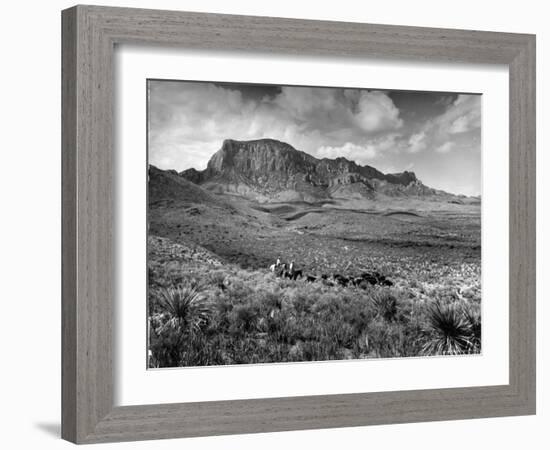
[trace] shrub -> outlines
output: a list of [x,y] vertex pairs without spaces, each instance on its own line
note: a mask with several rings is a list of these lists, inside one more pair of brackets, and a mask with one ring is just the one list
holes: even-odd
[[203,292],[205,289],[196,283],[187,285],[176,288],[162,288],[157,291],[158,303],[163,310],[165,319],[161,325],[157,330],[158,334],[170,328],[179,334],[196,333],[207,323],[212,311],[212,305],[205,296]]
[[[352,358],[397,357],[442,354],[478,353],[481,346],[480,304],[477,298],[457,300],[455,293],[463,276],[476,278],[479,272],[473,271],[471,275],[460,275],[455,267],[446,268],[448,275],[433,271],[433,265],[400,260],[398,268],[402,273],[392,288],[368,285],[365,290],[355,287],[329,286],[319,282],[309,283],[278,278],[263,270],[246,270],[234,265],[213,266],[191,262],[176,265],[153,259],[150,263],[150,367],[164,367],[330,360]],[[480,285],[468,282],[475,286],[476,296]]]
[[473,353],[479,353],[481,350],[481,316],[478,309],[477,311],[471,306],[466,306],[463,311],[464,316],[468,326],[471,338],[469,351]]
[[151,316],[150,325],[151,356],[150,365],[154,367],[180,366],[185,348],[185,341],[192,341],[208,323],[212,310],[211,304],[204,295],[202,287],[197,282],[175,288],[159,288],[153,295],[156,300],[157,307],[162,311]]
[[398,312],[397,300],[391,292],[387,290],[379,290],[372,293],[372,300],[375,307],[379,316],[390,322],[395,320]]
[[423,353],[427,355],[455,355],[467,353],[472,345],[472,336],[470,328],[462,313],[452,304],[444,306],[439,302],[434,302],[429,308],[428,312],[429,332],[429,340],[424,346]]

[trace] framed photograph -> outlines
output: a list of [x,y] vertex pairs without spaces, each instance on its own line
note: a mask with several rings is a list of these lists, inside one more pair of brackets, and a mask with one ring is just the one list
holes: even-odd
[[76,6],[62,12],[63,160],[62,437],[75,443],[89,443],[535,414],[535,39],[534,35],[87,6]]

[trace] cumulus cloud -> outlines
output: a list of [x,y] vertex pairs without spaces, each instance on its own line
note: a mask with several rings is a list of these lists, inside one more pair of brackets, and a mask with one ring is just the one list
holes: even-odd
[[246,98],[239,89],[228,85],[221,86],[210,83],[160,82],[150,82],[149,101],[149,143],[151,163],[180,170],[191,164],[198,169],[204,168],[210,155],[217,150],[224,139],[229,138],[246,140],[267,137],[279,139],[316,156],[335,152],[338,147],[364,160],[373,156],[385,146],[376,139],[403,126],[399,110],[385,92],[348,89],[293,87],[282,87],[275,95],[258,98]]
[[427,145],[426,140],[426,132],[422,131],[417,133],[410,136],[408,143],[408,151],[412,153],[416,153],[421,151],[425,149]]
[[273,99],[273,104],[278,106],[289,116],[303,124],[308,128],[328,128],[339,129],[343,126],[349,129],[356,129],[372,133],[377,132],[395,130],[402,126],[402,121],[399,117],[399,111],[387,94],[380,91],[372,91],[344,89],[297,87],[282,87],[281,93]]
[[399,111],[396,107],[393,102],[385,93],[378,91],[355,91],[360,93],[357,105],[358,110],[355,116],[356,123],[363,129],[370,132],[385,131],[398,129],[402,126],[403,122],[399,117]]
[[239,91],[221,88],[212,84],[197,84],[191,89],[182,89],[182,82],[151,82],[149,93],[149,149],[150,163],[166,168],[184,169],[183,165],[202,168],[206,165],[207,159],[204,154],[216,151],[222,140],[226,138],[228,129],[233,129],[239,136],[246,136],[251,123],[244,118],[252,117],[257,107],[255,103],[245,101]]
[[[454,141],[460,139],[462,134],[471,133],[479,134],[481,125],[481,97],[478,95],[458,95],[454,102],[449,102],[448,97],[442,97],[440,104],[444,104],[445,108],[444,112],[430,119],[420,126],[410,137],[408,143],[408,151],[412,153],[417,153],[422,151],[431,149],[439,153],[447,153],[458,143]],[[472,135],[471,139],[473,143],[476,138]]]
[[433,187],[450,190],[453,185],[450,180],[459,167],[472,174],[479,172],[480,158],[481,97],[477,95],[458,95],[450,93],[421,93],[339,88],[283,87],[253,86],[200,82],[150,81],[148,85],[148,138],[149,162],[161,168],[181,170],[189,168],[204,169],[212,154],[219,149],[224,139],[249,140],[263,138],[274,138],[288,143],[298,149],[320,158],[344,157],[363,165],[368,164],[386,172],[398,172],[413,167],[421,179]]
[[455,146],[455,144],[456,143],[449,141],[436,148],[435,151],[439,153],[447,153],[451,151]]
[[370,159],[374,158],[376,155],[376,150],[374,146],[363,146],[348,142],[343,145],[338,147],[327,146],[323,146],[318,149],[317,154],[320,157],[333,159],[338,157],[342,157],[364,164]]
[[365,140],[360,144],[348,142],[340,146],[320,146],[314,154],[320,158],[328,158],[333,159],[339,157],[344,157],[361,165],[372,164],[373,159],[384,156],[390,152],[396,152],[402,145],[399,134],[396,133]]
[[445,112],[434,120],[434,124],[435,130],[441,134],[455,134],[462,133],[481,128],[481,96],[477,95],[462,95],[458,96],[454,103],[449,106]]

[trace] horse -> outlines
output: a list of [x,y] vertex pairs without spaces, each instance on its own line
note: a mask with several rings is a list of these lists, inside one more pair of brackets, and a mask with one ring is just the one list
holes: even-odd
[[275,272],[278,277],[285,277],[285,273],[287,272],[285,263],[275,267]]
[[284,278],[293,279],[293,274],[288,270],[284,270],[282,276]]
[[295,280],[299,277],[302,278],[303,276],[303,271],[301,270],[290,271],[291,275],[291,279],[294,280]]
[[315,282],[317,278],[313,276],[309,275],[306,276],[306,281],[309,282]]

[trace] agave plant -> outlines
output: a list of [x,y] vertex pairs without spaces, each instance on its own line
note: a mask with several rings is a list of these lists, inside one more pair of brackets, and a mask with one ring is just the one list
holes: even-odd
[[167,330],[176,331],[179,335],[194,334],[207,324],[212,312],[212,306],[204,293],[204,289],[195,282],[175,288],[163,288],[158,290],[156,294],[160,308],[163,310],[163,319],[160,326],[155,330],[160,334]]
[[472,336],[470,327],[461,311],[451,305],[443,306],[440,302],[436,302],[429,307],[428,314],[429,330],[430,340],[423,346],[423,353],[429,355],[455,355],[468,353],[472,346]]

